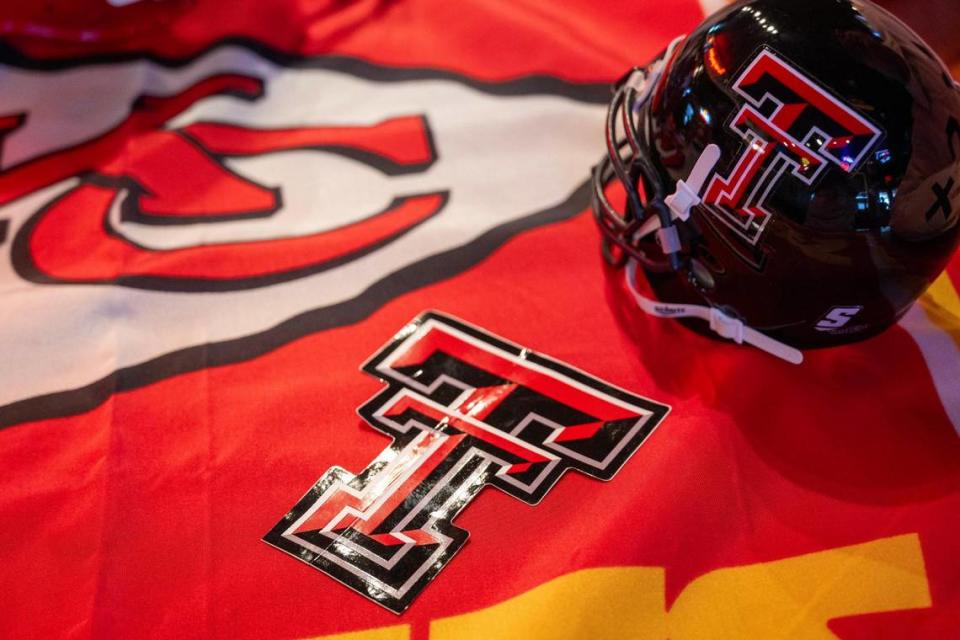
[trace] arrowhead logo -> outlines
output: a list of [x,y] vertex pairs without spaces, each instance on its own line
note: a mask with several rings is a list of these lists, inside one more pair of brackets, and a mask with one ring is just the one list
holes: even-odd
[[[542,75],[493,83],[440,70],[389,67],[340,56],[293,56],[250,42],[220,42],[186,60],[158,60],[134,56],[52,63],[26,60],[1,64],[6,89],[0,96],[0,267],[0,287],[15,292],[4,300],[11,318],[59,318],[38,342],[34,322],[8,324],[0,334],[0,349],[9,361],[23,364],[0,371],[0,428],[94,408],[119,388],[132,388],[199,368],[246,361],[303,335],[358,321],[394,298],[469,269],[518,232],[577,215],[587,207],[586,180],[607,93],[606,86],[575,84]],[[76,335],[114,336],[122,307],[123,341],[77,340]],[[81,104],[85,118],[72,116]]]

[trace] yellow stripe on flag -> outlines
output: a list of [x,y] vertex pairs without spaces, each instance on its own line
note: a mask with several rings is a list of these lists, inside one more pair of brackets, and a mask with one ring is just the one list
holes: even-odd
[[930,288],[925,295],[921,298],[920,303],[930,320],[938,327],[950,335],[960,349],[960,297],[953,282],[945,272]]
[[374,629],[366,631],[352,632],[334,635],[320,636],[310,639],[313,640],[409,640],[410,636],[410,629],[409,625],[397,625],[378,629]]
[[430,626],[430,640],[577,640],[582,638],[628,640],[656,639],[660,640],[816,638],[834,638],[827,625],[830,620],[848,616],[931,607],[931,600],[919,537],[911,534],[771,562],[717,570],[689,583],[668,613],[665,604],[663,568],[613,568],[584,570],[552,580],[510,600],[476,612],[435,621]]
[[665,571],[661,568],[642,568],[611,568],[584,570],[558,578],[537,587],[526,593],[484,610],[433,622],[430,629],[430,640],[579,640],[585,638],[592,640],[664,640],[667,636],[665,609]]
[[914,534],[884,539],[864,544],[772,562],[716,571],[696,580],[684,589],[669,613],[670,638],[674,640],[714,639],[781,638],[829,639],[837,637],[826,626],[830,620],[862,614],[931,607],[931,600],[919,538]]

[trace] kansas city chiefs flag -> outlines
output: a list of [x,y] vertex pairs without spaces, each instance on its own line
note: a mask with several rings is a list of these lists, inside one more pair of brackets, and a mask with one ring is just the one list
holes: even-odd
[[352,640],[650,638],[948,638],[960,627],[960,260],[955,262],[897,327],[863,344],[811,353],[800,367],[639,314],[620,274],[604,267],[588,205],[588,173],[604,154],[603,123],[611,82],[699,24],[704,12],[695,0],[614,3],[505,1],[199,2],[170,24],[132,39],[73,45],[14,39],[0,47],[0,632],[6,638],[337,638]]

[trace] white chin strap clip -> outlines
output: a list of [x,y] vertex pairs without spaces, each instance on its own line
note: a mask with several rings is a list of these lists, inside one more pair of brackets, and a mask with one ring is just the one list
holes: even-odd
[[[692,209],[701,203],[700,192],[711,172],[721,157],[721,150],[716,144],[710,144],[705,149],[696,163],[687,180],[678,180],[674,193],[664,198],[664,203],[669,208],[672,220],[686,222],[690,217]],[[656,232],[658,243],[665,254],[679,253],[682,245],[677,228],[672,225],[663,229],[659,216],[651,216],[640,228],[632,238],[636,242],[651,234]]]
[[[803,354],[795,348],[773,339],[725,313],[721,309],[702,305],[661,303],[651,299],[640,293],[636,285],[637,265],[636,260],[630,260],[627,265],[626,274],[628,288],[641,309],[649,315],[660,318],[699,318],[708,322],[711,330],[718,335],[740,344],[748,344],[793,364],[803,363]],[[671,212],[672,220],[688,221],[692,209],[701,203],[700,192],[707,178],[721,156],[720,148],[711,144],[706,148],[697,162],[687,181],[678,180],[675,192],[663,200]],[[633,239],[637,241],[655,232],[663,253],[677,253],[681,248],[678,230],[672,225],[664,230],[657,216],[652,216],[641,227]]]
[[711,330],[715,333],[738,344],[747,344],[793,364],[800,364],[804,361],[802,352],[776,340],[746,325],[741,321],[726,314],[721,309],[702,305],[661,303],[645,296],[639,292],[636,285],[637,263],[632,259],[627,265],[626,274],[628,288],[641,309],[649,315],[660,318],[699,318],[708,322]]

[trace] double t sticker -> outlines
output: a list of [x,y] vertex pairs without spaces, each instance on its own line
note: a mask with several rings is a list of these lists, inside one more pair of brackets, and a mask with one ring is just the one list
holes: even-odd
[[385,382],[388,387],[358,409],[361,417],[376,429],[394,438],[394,442],[358,475],[333,466],[264,538],[268,543],[313,566],[394,612],[403,612],[467,540],[468,532],[453,525],[453,520],[487,484],[529,504],[537,504],[569,468],[602,480],[610,480],[668,413],[670,408],[614,387],[584,373],[448,317],[426,312],[402,330],[362,368]]

